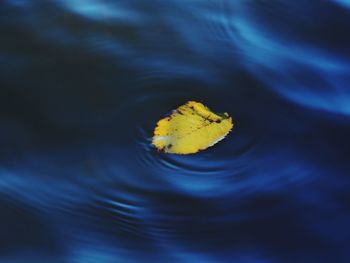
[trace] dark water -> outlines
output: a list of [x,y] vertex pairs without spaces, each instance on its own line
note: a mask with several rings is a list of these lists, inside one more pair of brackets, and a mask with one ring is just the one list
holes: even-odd
[[[0,6],[0,221],[0,263],[137,263],[142,262],[227,263],[288,263],[350,262],[350,157],[350,2],[345,0],[332,1],[194,0],[55,0],[50,1],[2,0]],[[180,156],[157,153],[149,144],[156,121],[187,100],[202,101],[214,110],[230,112],[237,126],[226,139],[213,147],[196,155]]]

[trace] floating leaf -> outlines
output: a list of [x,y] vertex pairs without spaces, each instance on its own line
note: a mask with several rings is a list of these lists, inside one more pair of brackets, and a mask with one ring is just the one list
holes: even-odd
[[152,143],[157,149],[168,153],[185,154],[195,153],[201,150],[208,148],[224,138],[229,133],[233,127],[232,119],[227,113],[221,114],[217,114],[212,111],[201,103],[193,101],[190,101],[185,104],[177,108],[171,115],[160,120],[155,128]]

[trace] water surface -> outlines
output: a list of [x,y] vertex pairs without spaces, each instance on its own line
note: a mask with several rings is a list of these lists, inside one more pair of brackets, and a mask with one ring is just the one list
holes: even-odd
[[[290,263],[349,262],[350,228],[349,161],[350,135],[350,4],[346,0],[294,2],[290,1],[166,0],[57,0],[51,1],[5,0],[0,3],[0,209],[0,262],[99,263],[179,262],[220,263],[232,262],[253,263]],[[208,150],[189,156],[168,155],[156,152],[150,143],[156,121],[187,100],[200,100],[215,111],[229,113],[235,121],[235,128],[227,138]]]

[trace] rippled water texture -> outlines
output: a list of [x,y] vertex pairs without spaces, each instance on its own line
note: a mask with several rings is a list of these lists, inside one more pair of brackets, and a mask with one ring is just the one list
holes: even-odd
[[[346,0],[331,1],[195,0],[54,0],[50,1],[2,0],[0,8],[0,262],[9,263],[176,263],[290,263],[350,263],[350,167],[349,160],[350,138],[350,2]],[[201,101],[217,112],[228,112],[235,122],[235,128],[227,138],[213,147],[194,155],[182,156],[159,153],[150,145],[153,130],[157,121],[188,100]]]

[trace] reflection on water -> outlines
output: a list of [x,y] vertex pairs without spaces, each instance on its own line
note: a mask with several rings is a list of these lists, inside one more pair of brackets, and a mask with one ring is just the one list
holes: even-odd
[[[350,9],[347,1],[310,1],[301,5],[286,1],[133,0],[125,1],[93,0],[61,0],[51,1],[5,0],[0,6],[0,66],[1,150],[0,207],[1,211],[0,242],[0,262],[66,262],[70,263],[189,262],[213,263],[220,262],[349,262],[349,170],[348,157],[350,124],[349,61],[349,41]],[[153,128],[162,115],[189,100],[202,101],[216,112],[228,111],[237,125],[227,139],[199,154],[184,156],[159,153],[150,145]]]

